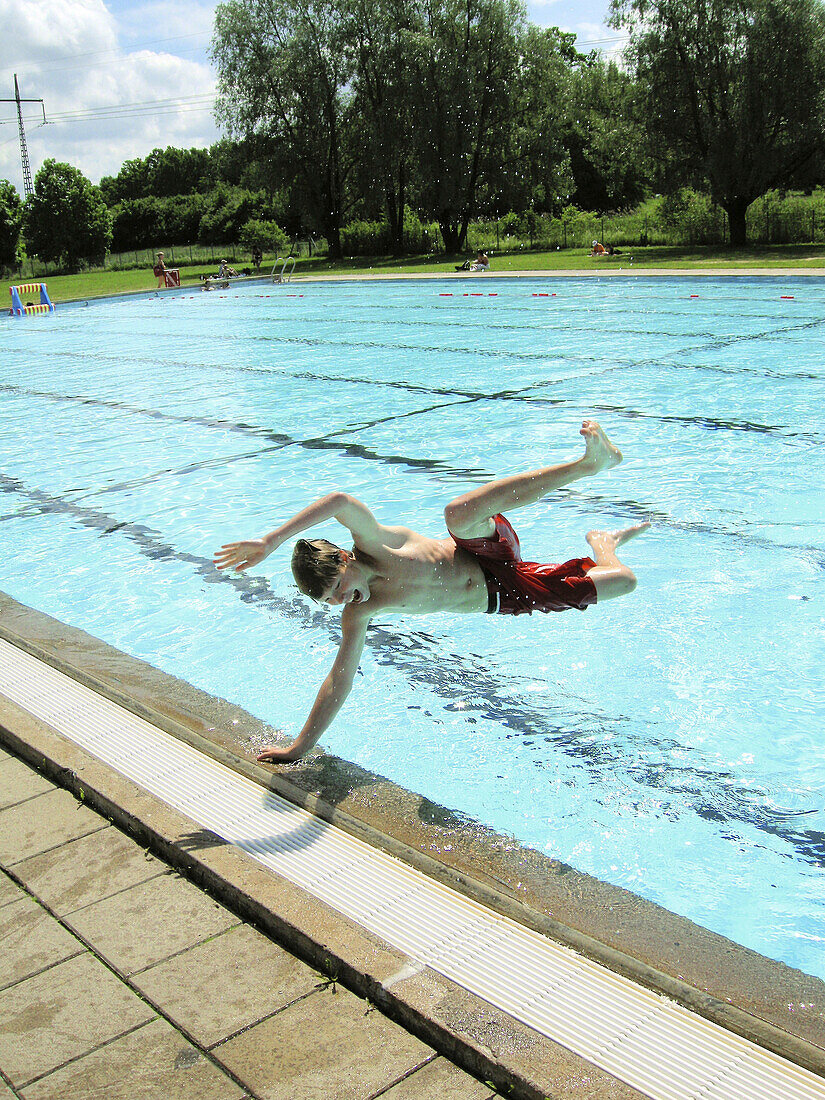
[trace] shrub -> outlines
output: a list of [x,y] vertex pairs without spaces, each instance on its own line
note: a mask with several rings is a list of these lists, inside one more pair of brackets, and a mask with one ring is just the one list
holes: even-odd
[[274,221],[255,219],[250,219],[241,228],[238,239],[239,246],[246,251],[251,251],[252,247],[256,244],[264,251],[279,253],[287,253],[290,248],[290,239],[283,229]]

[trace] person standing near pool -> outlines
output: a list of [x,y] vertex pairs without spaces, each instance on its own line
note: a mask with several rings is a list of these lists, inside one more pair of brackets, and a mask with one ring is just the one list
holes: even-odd
[[265,537],[225,544],[214,554],[215,567],[240,572],[254,566],[289,539],[314,526],[334,518],[352,533],[354,547],[348,552],[324,539],[299,539],[292,554],[292,571],[300,591],[320,603],[342,607],[340,647],[331,669],[321,687],[304,726],[291,746],[266,748],[257,760],[274,763],[295,761],[311,749],[333,721],[352,688],[371,619],[386,612],[425,614],[435,612],[513,614],[581,609],[632,592],[636,586],[635,574],[615,555],[618,547],[650,526],[647,522],[616,531],[591,531],[585,536],[594,556],[570,560],[558,566],[523,562],[517,534],[502,513],[534,503],[553,490],[621,463],[622,455],[595,420],[584,420],[580,433],[585,439],[585,453],[577,459],[494,481],[454,499],[444,508],[449,538],[433,539],[402,526],[383,526],[363,503],[343,492],[334,492],[314,502]]

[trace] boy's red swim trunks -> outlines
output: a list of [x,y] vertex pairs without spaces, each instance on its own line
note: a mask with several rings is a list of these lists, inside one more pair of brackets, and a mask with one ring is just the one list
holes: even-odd
[[494,516],[496,534],[487,538],[463,539],[449,532],[455,543],[477,559],[484,574],[488,592],[487,614],[529,614],[534,611],[558,612],[573,608],[583,611],[598,600],[594,581],[585,572],[596,565],[590,557],[573,559],[561,564],[541,564],[522,561],[518,536],[506,518],[501,514]]

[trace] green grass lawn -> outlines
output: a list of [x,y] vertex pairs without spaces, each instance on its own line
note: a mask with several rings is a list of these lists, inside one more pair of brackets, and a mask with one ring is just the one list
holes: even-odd
[[[592,259],[584,248],[547,252],[519,252],[495,254],[491,258],[491,273],[527,271],[633,271],[672,268],[687,271],[704,268],[722,273],[727,269],[770,268],[816,268],[825,273],[825,245],[774,245],[743,249],[670,247],[655,246],[622,248],[622,255],[608,259]],[[302,258],[296,262],[295,275],[434,274],[453,272],[458,259],[439,256],[355,258],[332,262],[324,257]],[[48,276],[46,280],[50,297],[55,302],[90,298],[155,289],[156,281],[150,269],[120,271],[100,270],[71,275]],[[199,288],[201,274],[214,273],[214,264],[180,268],[183,287]],[[264,261],[262,272],[267,273],[273,260]]]

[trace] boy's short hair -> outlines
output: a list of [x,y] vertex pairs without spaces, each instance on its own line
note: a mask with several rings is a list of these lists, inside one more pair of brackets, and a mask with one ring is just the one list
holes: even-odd
[[291,559],[291,569],[299,590],[314,600],[320,600],[324,593],[335,581],[345,560],[341,549],[327,540],[319,538],[311,540],[300,539],[296,542]]

